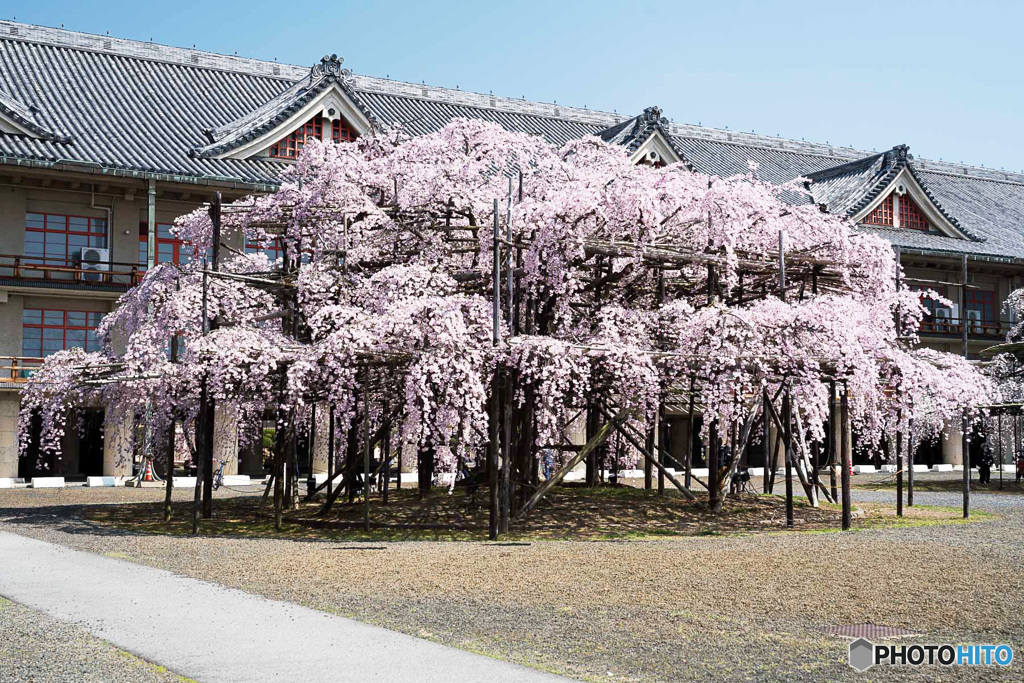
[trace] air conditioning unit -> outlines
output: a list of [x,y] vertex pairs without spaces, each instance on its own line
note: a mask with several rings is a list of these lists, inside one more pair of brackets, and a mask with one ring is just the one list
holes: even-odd
[[82,273],[82,279],[88,281],[100,281],[104,277],[102,274],[110,271],[109,254],[109,249],[92,247],[83,247],[81,252],[80,261],[80,266]]

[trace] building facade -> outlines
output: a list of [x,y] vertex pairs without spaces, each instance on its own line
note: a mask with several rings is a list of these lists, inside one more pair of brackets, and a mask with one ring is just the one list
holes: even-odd
[[[174,218],[207,203],[218,190],[228,202],[251,192],[271,192],[308,137],[348,141],[376,127],[424,135],[457,118],[479,118],[559,144],[588,135],[621,145],[636,163],[682,163],[694,171],[723,176],[748,173],[752,161],[762,179],[779,183],[805,178],[806,193],[792,193],[790,200],[854,219],[861,229],[882,235],[898,249],[910,285],[937,290],[956,304],[933,307],[921,331],[927,346],[972,356],[1002,338],[1011,323],[1001,306],[1008,293],[1024,284],[1024,175],[914,158],[903,144],[882,153],[671,123],[656,107],[628,116],[354,75],[331,55],[311,67],[294,66],[10,22],[0,21],[0,454],[0,477],[33,476],[35,466],[16,456],[19,386],[44,356],[66,347],[92,348],[96,323],[153,263],[189,259],[191,250],[168,231]],[[114,434],[131,426],[107,424],[100,410],[83,410],[67,438],[58,473],[68,477],[130,474],[131,454],[114,452]],[[229,415],[220,415],[219,448],[224,456],[236,452]],[[959,438],[949,440],[930,457],[958,462]],[[258,473],[263,463],[243,462],[243,469]]]

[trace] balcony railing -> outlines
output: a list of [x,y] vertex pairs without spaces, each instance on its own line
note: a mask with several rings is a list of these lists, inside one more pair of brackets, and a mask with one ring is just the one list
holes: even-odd
[[90,286],[111,286],[127,288],[135,285],[140,282],[145,270],[136,264],[119,262],[91,264],[76,259],[0,254],[0,278],[19,280],[29,285],[37,283],[57,283]]
[[[957,317],[929,317],[921,322],[920,335],[962,337],[964,320]],[[1004,338],[1014,324],[1008,322],[1000,321],[989,321],[972,318],[966,320],[968,337],[973,338],[998,339]]]
[[0,382],[7,382],[22,383],[28,380],[32,374],[42,363],[44,359],[36,357],[8,356],[0,356]]

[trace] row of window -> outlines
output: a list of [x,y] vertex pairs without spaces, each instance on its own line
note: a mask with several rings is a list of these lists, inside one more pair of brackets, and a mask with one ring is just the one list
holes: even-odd
[[[290,159],[296,159],[308,140],[312,139],[323,140],[325,123],[321,115],[316,115],[302,126],[278,142],[271,146],[269,153],[271,157]],[[336,143],[354,141],[358,135],[355,130],[342,120],[329,121],[331,140]]]
[[99,343],[95,330],[104,314],[100,312],[77,311],[25,308],[23,314],[22,355],[28,357],[45,357],[63,349],[80,348],[88,352],[99,351]]
[[[83,250],[90,247],[104,249],[108,247],[108,227],[106,219],[46,213],[27,213],[25,223],[25,247],[26,263],[57,266],[72,266],[83,260]],[[155,263],[188,263],[195,255],[195,250],[172,233],[172,223],[158,223],[157,227]],[[148,264],[148,229],[146,223],[141,223],[138,231],[139,239],[137,263],[143,270]],[[281,247],[276,242],[266,246],[253,243],[246,244],[246,253],[262,252],[275,261],[281,254]]]
[[[899,197],[898,205],[899,227],[926,231],[929,230],[929,224],[917,205],[907,195]],[[894,226],[895,206],[894,197],[891,193],[869,214],[863,219],[862,223],[867,225]]]
[[[968,318],[974,318],[983,323],[994,324],[998,321],[996,299],[995,292],[977,289],[968,289],[965,293],[965,306]],[[943,308],[932,299],[924,299],[923,303],[928,310],[928,318],[935,319],[941,317],[953,317],[939,312]],[[934,288],[940,294],[949,298],[942,287],[937,288],[922,286],[913,286],[912,289],[920,291]],[[959,294],[952,297],[954,301],[958,300]],[[971,312],[975,312],[972,316]]]
[[108,245],[107,224],[106,219],[69,215],[42,213],[27,213],[25,223],[25,254],[28,258],[27,262],[53,265],[66,266],[82,260],[83,250],[89,247],[105,249]]

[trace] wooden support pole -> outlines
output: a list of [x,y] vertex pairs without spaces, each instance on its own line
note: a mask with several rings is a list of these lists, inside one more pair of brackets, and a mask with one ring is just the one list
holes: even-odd
[[543,483],[538,489],[516,514],[515,520],[519,521],[526,517],[543,497],[595,449],[600,446],[617,427],[625,422],[629,416],[629,411],[621,410],[608,422],[600,426],[587,442],[573,458],[552,477]]
[[908,420],[907,441],[907,483],[906,506],[913,507],[914,503],[914,467],[915,445],[913,439],[913,419]]
[[710,422],[708,433],[708,476],[709,510],[717,513],[720,509],[719,483],[720,451],[719,425],[717,417]]
[[762,484],[762,492],[766,495],[770,493],[769,486],[771,478],[770,475],[770,469],[772,465],[772,446],[770,438],[770,430],[769,407],[770,398],[768,394],[767,387],[762,391],[762,436],[764,452],[764,474]]
[[[212,515],[213,475],[214,466],[213,462],[215,415],[214,399],[207,390],[201,397],[200,410],[203,414],[203,436],[197,435],[197,442],[201,444],[197,449],[203,462],[202,473],[202,518],[209,519]],[[221,237],[221,212],[222,196],[218,190],[215,194],[208,212],[212,226],[212,254],[211,269],[215,274],[219,269],[219,257]],[[217,328],[216,320],[210,318],[208,314],[208,278],[204,267],[203,322],[203,334],[207,334]],[[156,231],[151,236],[155,240]],[[204,377],[204,388],[206,382]]]
[[903,435],[903,431],[900,425],[902,411],[899,411],[897,418],[897,428],[895,448],[896,453],[895,457],[897,472],[897,479],[896,484],[897,494],[896,509],[897,517],[903,517],[903,484],[904,478]]
[[499,383],[497,371],[492,381],[492,388],[489,400],[489,442],[487,452],[490,493],[489,539],[496,541],[499,537],[499,471],[498,463],[499,441]]
[[665,461],[664,454],[667,448],[667,436],[668,432],[664,396],[659,402],[657,420],[658,446],[657,459],[661,467],[658,467],[657,492],[659,496],[663,496],[665,491]]
[[1005,464],[1002,423],[1002,413],[1000,410],[997,414],[998,449],[999,457],[999,489],[1003,491],[1003,469]]
[[332,402],[329,407],[328,446],[327,480],[325,485],[332,487],[335,474],[336,444],[335,408]]
[[512,379],[510,375],[506,374],[501,393],[503,400],[502,410],[503,434],[501,441],[501,452],[502,456],[500,492],[500,532],[504,534],[508,532],[510,520],[512,489],[511,465],[512,451],[511,447],[513,410],[512,405]]
[[836,444],[835,433],[836,427],[838,423],[838,413],[836,403],[836,381],[830,381],[829,386],[829,400],[828,404],[829,414],[829,421],[827,438],[829,471],[831,495],[833,502],[839,498],[837,486],[836,467],[838,449]]
[[961,438],[963,470],[963,518],[966,519],[970,517],[970,482],[971,476],[970,469],[969,436],[968,432],[969,426],[969,412],[965,408],[962,418],[962,434]]
[[[627,429],[627,424],[623,423],[615,426],[615,431],[631,445],[641,452],[647,462],[658,468],[671,483],[688,499],[694,502],[697,501],[696,497],[689,488],[680,482],[660,463],[658,458],[654,455],[654,451],[647,451],[639,444],[639,439]],[[602,407],[601,412],[607,421],[613,418],[608,410]]]
[[782,424],[785,465],[786,505],[786,528],[793,528],[795,524],[792,477],[792,398],[788,381],[785,386],[783,395]]
[[[645,459],[644,466],[644,486],[645,490],[651,490],[653,486],[653,464],[649,459]],[[648,426],[646,437],[645,451],[649,452],[654,452],[656,435],[656,422]]]
[[315,402],[310,405],[310,426],[307,451],[307,476],[306,480],[307,496],[307,501],[312,501],[316,490],[316,482],[314,476],[313,469],[316,445],[317,419],[316,403]]
[[[387,506],[389,502],[390,476],[392,452],[391,451],[391,430],[389,425],[384,434],[383,438],[381,451],[382,455],[382,461],[381,465],[383,481],[382,494],[382,505]],[[388,405],[386,401],[385,403],[383,414],[388,414]],[[400,467],[399,469],[399,480],[400,478]]]
[[369,512],[371,481],[370,463],[372,446],[370,442],[370,423],[371,419],[370,408],[370,375],[368,367],[363,369],[363,430],[364,447],[363,470],[363,523],[364,531],[369,532],[370,528],[370,516]]
[[[166,450],[165,477],[164,521],[169,522],[172,515],[172,499],[175,449],[176,423],[173,410],[168,428]],[[177,335],[172,335],[170,343],[170,363],[175,363],[177,359]]]
[[[285,443],[287,427],[286,428],[287,413],[283,407],[279,407],[276,416],[276,421],[274,449],[274,489],[273,493],[275,530],[280,531],[282,527],[285,466]],[[284,381],[282,378],[282,386]]]
[[691,375],[689,403],[688,410],[688,435],[686,447],[685,477],[684,482],[687,489],[691,486],[693,455],[693,448],[695,433],[695,409],[696,377]]
[[840,437],[842,498],[842,530],[847,530],[851,529],[852,505],[850,480],[851,458],[849,439],[850,423],[848,396],[848,390],[844,382],[841,392],[840,407],[840,420],[841,424]]

